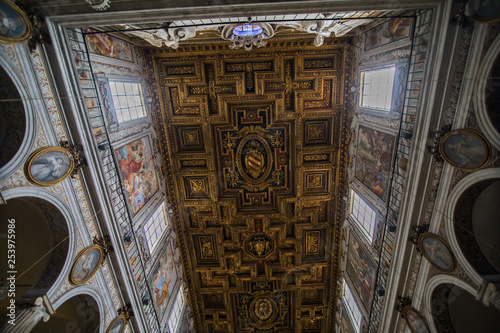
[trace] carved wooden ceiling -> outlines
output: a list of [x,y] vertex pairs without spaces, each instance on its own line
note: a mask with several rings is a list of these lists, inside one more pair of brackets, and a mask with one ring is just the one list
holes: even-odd
[[153,102],[153,120],[163,158],[163,172],[167,182],[169,200],[174,210],[174,227],[177,234],[197,332],[333,332],[339,289],[342,226],[346,207],[348,152],[352,103],[349,92],[353,81],[354,54],[351,38],[331,38],[322,47],[315,47],[312,40],[270,41],[266,47],[250,51],[230,50],[226,44],[184,45],[177,49],[151,48],[146,50],[147,67],[154,68],[147,79]]

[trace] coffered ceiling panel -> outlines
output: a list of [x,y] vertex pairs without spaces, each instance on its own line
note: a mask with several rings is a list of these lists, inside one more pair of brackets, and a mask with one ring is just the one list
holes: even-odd
[[339,295],[337,282],[340,276],[340,244],[346,204],[344,199],[347,190],[346,171],[349,160],[347,148],[351,137],[349,130],[352,106],[349,94],[352,83],[352,39],[332,38],[320,47],[315,47],[312,40],[272,41],[264,48],[250,51],[232,50],[224,44],[182,46],[177,49],[146,49],[146,64],[150,70],[146,79],[149,93],[153,101],[152,116],[159,139],[158,147],[163,157],[163,173],[167,181],[169,200],[174,210],[174,228],[177,233],[190,300],[198,332],[332,332]]

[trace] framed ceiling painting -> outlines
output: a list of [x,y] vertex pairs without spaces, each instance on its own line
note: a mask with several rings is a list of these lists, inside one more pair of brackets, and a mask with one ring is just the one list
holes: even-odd
[[155,263],[148,279],[149,284],[153,298],[153,304],[155,305],[160,322],[162,321],[167,309],[167,306],[171,298],[178,277],[175,265],[172,247],[170,242],[164,249],[158,261]]
[[130,62],[134,61],[133,55],[132,48],[131,44],[120,39],[112,36],[106,33],[95,33],[96,31],[90,28],[85,28],[83,32],[91,34],[86,35],[86,39],[89,50],[90,53],[111,58]]
[[124,332],[126,327],[127,321],[126,317],[123,315],[119,315],[112,321],[105,332],[108,333],[122,333]]
[[429,233],[423,233],[418,239],[418,246],[420,251],[431,264],[437,269],[443,272],[448,273],[455,271],[457,265],[456,260],[448,244],[439,236],[435,234]]
[[44,187],[47,186],[52,186],[62,181],[72,173],[74,165],[74,161],[70,152],[65,148],[53,146],[49,146],[34,151],[28,158],[24,167],[24,174],[29,182],[35,185]]
[[393,160],[395,141],[395,136],[373,128],[360,125],[358,128],[358,139],[355,157],[355,177],[380,199],[385,202],[387,201],[389,183],[390,179],[390,173]]
[[412,18],[404,17],[399,18],[395,18],[385,22],[365,32],[364,45],[364,52],[369,51],[405,39],[409,39],[412,27]]
[[477,170],[489,162],[491,153],[490,143],[478,132],[468,129],[457,129],[445,134],[441,139],[439,145],[439,153],[444,160],[456,168],[467,171]]
[[159,189],[159,183],[154,165],[152,151],[149,136],[144,136],[115,149],[115,155],[119,166],[119,170],[126,199],[127,204],[133,217],[144,207]]
[[85,248],[77,255],[75,259],[69,275],[69,281],[72,285],[76,286],[85,284],[97,271],[104,259],[104,253],[100,245],[93,245]]
[[410,306],[406,306],[402,311],[402,315],[406,322],[408,327],[412,333],[430,333],[430,331],[424,319],[420,313],[414,308]]
[[31,24],[26,14],[18,7],[10,1],[6,0],[0,0],[0,43],[12,44],[13,43],[23,43],[29,39],[32,31]]
[[346,267],[347,272],[353,283],[352,283],[360,298],[365,309],[369,311],[370,309],[376,277],[377,267],[376,263],[364,249],[355,237],[351,234],[349,238],[348,259]]

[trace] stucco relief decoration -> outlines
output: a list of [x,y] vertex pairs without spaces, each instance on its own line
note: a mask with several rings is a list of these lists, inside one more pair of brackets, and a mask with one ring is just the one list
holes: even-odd
[[255,257],[259,258],[263,258],[269,255],[274,249],[274,242],[271,238],[264,234],[260,235],[255,235],[249,238],[245,243],[245,251]]
[[280,291],[275,289],[274,283],[268,282],[260,282],[256,283],[251,283],[251,292],[247,294],[237,294],[238,304],[238,313],[241,318],[240,325],[240,329],[249,332],[261,332],[262,329],[272,331],[289,328],[290,311],[289,306],[289,297],[286,292]]
[[257,107],[236,108],[237,119],[232,129],[219,128],[217,132],[220,145],[220,159],[224,194],[239,193],[240,207],[245,208],[257,205],[272,205],[271,198],[274,188],[287,188],[289,184],[289,170],[288,144],[287,139],[289,130],[287,126],[270,126],[269,121],[269,114],[270,110],[269,106]]

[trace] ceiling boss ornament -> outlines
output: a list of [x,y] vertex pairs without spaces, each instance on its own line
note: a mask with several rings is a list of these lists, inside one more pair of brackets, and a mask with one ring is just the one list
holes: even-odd
[[222,39],[231,41],[232,43],[229,47],[232,49],[238,49],[243,48],[249,52],[254,47],[259,48],[264,46],[268,43],[266,40],[274,36],[276,26],[272,24],[266,23],[252,24],[249,17],[249,22],[243,25],[233,24],[222,27],[221,34]]

